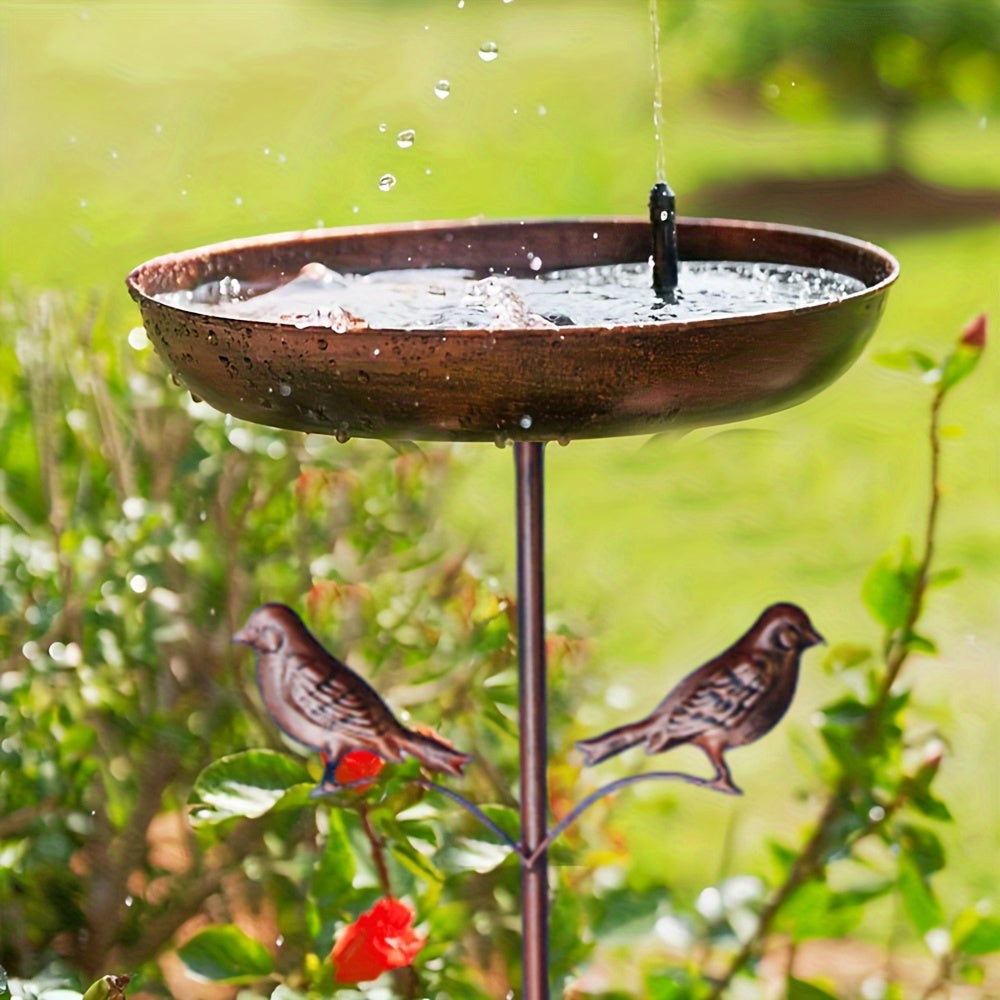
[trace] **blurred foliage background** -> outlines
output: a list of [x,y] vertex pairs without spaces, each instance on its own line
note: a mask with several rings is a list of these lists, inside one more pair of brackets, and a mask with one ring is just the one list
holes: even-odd
[[[150,859],[146,841],[151,822],[182,807],[197,771],[214,756],[268,740],[226,640],[259,599],[285,599],[301,608],[324,580],[335,584],[330,604],[309,606],[331,644],[404,686],[449,663],[487,661],[502,680],[511,648],[479,635],[485,610],[440,629],[466,638],[441,650],[422,626],[415,638],[388,610],[412,589],[418,623],[433,617],[405,555],[426,534],[476,581],[471,609],[505,599],[514,578],[511,455],[476,445],[402,459],[382,443],[339,446],[228,422],[190,404],[144,344],[122,282],[130,267],[155,254],[237,236],[329,225],[468,216],[513,217],[643,212],[655,159],[647,4],[538,1],[16,3],[0,2],[0,539],[0,726],[0,962],[32,976],[57,954],[79,971],[96,974],[95,914],[107,916],[106,951],[142,963],[137,944],[155,915],[164,945],[177,929],[170,918],[126,904],[126,897],[200,914],[238,853]],[[926,499],[925,397],[901,375],[871,363],[873,355],[915,346],[938,356],[972,316],[1000,304],[998,5],[993,1],[812,3],[770,0],[662,0],[666,166],[682,212],[803,221],[879,241],[899,257],[904,271],[868,354],[835,386],[798,408],[736,426],[670,437],[577,443],[548,451],[548,591],[554,622],[571,650],[585,637],[587,655],[567,660],[553,735],[563,755],[576,733],[620,721],[730,641],[772,599],[801,602],[830,641],[879,641],[858,594],[867,569],[902,534],[919,535]],[[927,607],[940,655],[915,661],[913,698],[925,731],[946,733],[950,748],[938,785],[956,820],[940,831],[950,863],[935,875],[935,889],[951,912],[996,895],[1000,778],[994,747],[1000,712],[1000,546],[996,531],[1000,376],[992,357],[949,406],[939,558],[965,573]],[[677,943],[653,932],[648,889],[689,911],[706,886],[742,873],[766,873],[765,842],[793,836],[815,810],[805,763],[819,744],[814,716],[843,683],[820,670],[815,656],[783,728],[734,761],[747,798],[736,803],[669,789],[622,797],[590,832],[618,906],[640,897],[636,922],[613,920],[631,949],[661,957]],[[854,933],[913,957],[927,951],[886,898]],[[300,477],[316,467],[335,480],[304,493]],[[438,724],[434,703],[414,696],[414,713]],[[200,882],[191,875],[191,859],[215,858]],[[376,558],[395,537],[403,563]],[[495,62],[478,58],[485,41],[499,46]],[[416,130],[412,148],[396,145],[401,129]],[[115,890],[115,905],[79,895]],[[495,774],[482,793],[504,798]]]

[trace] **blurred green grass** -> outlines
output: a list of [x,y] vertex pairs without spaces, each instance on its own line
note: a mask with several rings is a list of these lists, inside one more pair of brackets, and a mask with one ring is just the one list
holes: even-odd
[[[3,3],[0,7],[0,288],[96,290],[123,336],[138,319],[121,283],[129,268],[154,254],[241,235],[328,225],[445,217],[642,213],[654,165],[647,5],[484,0],[397,3],[259,2],[248,4],[156,3]],[[807,607],[829,640],[877,640],[857,595],[866,568],[903,534],[918,535],[925,498],[924,394],[920,386],[875,366],[870,355],[908,345],[940,353],[978,311],[998,316],[1000,233],[994,219],[946,232],[894,234],[874,221],[857,235],[882,240],[904,268],[870,352],[835,387],[792,411],[678,438],[585,442],[548,450],[548,581],[551,607],[595,636],[597,665],[636,710],[730,641],[768,600],[794,599]],[[928,623],[943,652],[914,670],[921,704],[951,737],[955,751],[941,782],[957,814],[944,890],[957,902],[995,889],[993,860],[1000,845],[1000,773],[992,743],[1000,721],[1000,543],[997,532],[1000,369],[992,355],[944,416],[964,433],[947,442],[941,560],[967,569],[962,581],[932,598]],[[709,102],[691,82],[701,57],[697,39],[680,32],[667,38],[664,57],[668,174],[680,197],[710,183],[768,171],[853,173],[878,167],[877,122],[871,117],[793,124]],[[694,892],[724,851],[732,822],[730,870],[761,865],[761,838],[793,828],[810,814],[787,804],[800,778],[789,760],[789,730],[811,743],[810,714],[835,688],[810,655],[803,688],[782,733],[740,753],[733,764],[749,795],[737,805],[682,793],[652,793],[656,801],[678,804],[668,858],[644,797],[624,798],[614,813],[643,871],[671,867],[680,886]],[[914,167],[931,181],[964,185],[996,183],[1000,126],[956,111],[921,118],[908,138]],[[509,453],[467,445],[447,516],[494,551],[500,572],[512,578],[512,473]],[[601,678],[591,676],[594,727],[628,716],[603,704]],[[476,53],[483,41],[496,40],[501,55],[488,65]],[[400,150],[393,139],[404,128],[416,129],[416,145]],[[376,183],[388,171],[399,181],[387,194]],[[432,90],[444,77],[452,95],[442,102]]]

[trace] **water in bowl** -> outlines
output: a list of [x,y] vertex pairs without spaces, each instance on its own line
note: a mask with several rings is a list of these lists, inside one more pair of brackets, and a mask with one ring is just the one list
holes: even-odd
[[836,301],[865,289],[863,282],[830,270],[772,263],[690,261],[680,263],[679,285],[672,301],[659,300],[651,291],[650,265],[642,263],[543,271],[538,257],[538,274],[525,278],[496,273],[485,277],[457,269],[386,270],[363,274],[337,272],[317,262],[307,264],[297,275],[274,287],[249,284],[232,275],[190,290],[165,293],[156,297],[169,305],[206,314],[302,327],[324,327],[340,333],[363,329],[514,329],[574,326],[609,327],[691,321],[788,310]]

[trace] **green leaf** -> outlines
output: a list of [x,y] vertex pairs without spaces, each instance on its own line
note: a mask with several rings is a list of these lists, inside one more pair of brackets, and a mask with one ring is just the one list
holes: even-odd
[[962,954],[969,956],[979,956],[1000,951],[1000,918],[989,916],[983,916],[959,937],[954,940],[956,950]]
[[846,936],[862,920],[865,898],[852,898],[846,894],[834,894],[823,881],[815,879],[803,884],[790,898],[779,914],[777,925],[788,933],[794,941],[799,942],[809,939]]
[[398,841],[392,843],[390,849],[400,864],[418,878],[426,882],[439,883],[444,880],[444,874],[425,857],[407,842]]
[[953,817],[947,805],[928,790],[917,789],[909,796],[909,805],[923,815],[944,822],[951,822]]
[[436,858],[437,864],[446,872],[474,871],[479,874],[485,874],[496,869],[513,854],[512,848],[504,844],[469,838],[460,838],[440,852]]
[[823,662],[823,669],[830,673],[837,673],[854,668],[870,661],[872,657],[872,651],[870,647],[862,645],[849,643],[838,643],[832,647]]
[[944,850],[939,837],[932,830],[906,823],[899,828],[897,838],[902,855],[910,857],[920,873],[926,877],[942,869],[945,864]]
[[901,350],[876,354],[873,359],[877,364],[888,369],[906,372],[923,374],[935,368],[937,363],[928,355],[920,351],[912,349],[901,349]]
[[644,996],[650,1000],[698,1000],[709,995],[709,990],[704,980],[694,980],[683,970],[670,969],[651,973],[646,977]]
[[928,586],[946,586],[960,579],[963,575],[963,570],[959,567],[951,567],[951,568],[935,571],[929,575],[928,582]]
[[512,807],[494,803],[480,805],[481,811],[512,839],[516,841],[520,838],[520,819],[518,811]]
[[484,624],[479,633],[475,646],[480,653],[488,653],[503,649],[509,640],[510,634],[510,624],[506,614],[499,614]]
[[912,651],[929,655],[936,655],[939,649],[933,640],[912,631],[906,639],[906,646]]
[[942,911],[925,878],[911,858],[906,856],[900,858],[898,880],[898,884],[905,911],[918,933],[922,936],[932,929],[941,926],[943,921]]
[[856,727],[865,721],[869,713],[869,707],[852,696],[847,696],[824,707],[822,713],[826,721],[835,725],[849,727]]
[[125,1000],[125,990],[132,976],[106,975],[91,985],[83,995],[82,1000]]
[[837,1000],[837,996],[814,984],[792,977],[787,982],[786,1000]]
[[904,625],[910,609],[915,571],[905,556],[898,567],[892,556],[887,554],[874,564],[863,582],[861,596],[866,607],[874,619],[891,631]]
[[356,872],[356,866],[353,852],[341,814],[331,809],[328,815],[328,830],[322,850],[313,869],[310,883],[312,896],[324,915],[335,908],[338,900],[351,890]]
[[234,984],[249,983],[270,975],[274,969],[272,957],[264,946],[247,935],[234,924],[211,927],[199,933],[178,949],[179,956],[191,974],[200,979],[219,983]]
[[647,933],[654,923],[663,900],[662,888],[644,891],[636,891],[631,887],[625,886],[606,891],[596,898],[597,915],[591,922],[593,933],[602,942],[608,945],[623,944],[633,941],[641,934]]
[[235,817],[252,818],[263,815],[284,799],[283,808],[305,805],[313,784],[304,765],[285,755],[269,750],[248,750],[220,758],[207,766],[196,779],[189,801],[192,825],[212,825]]
[[946,358],[942,366],[942,370],[940,387],[942,392],[946,392],[965,379],[976,367],[982,355],[982,348],[973,347],[960,342],[953,352]]

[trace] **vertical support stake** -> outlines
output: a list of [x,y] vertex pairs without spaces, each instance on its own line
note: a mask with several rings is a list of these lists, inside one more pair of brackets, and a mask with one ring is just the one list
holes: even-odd
[[536,851],[547,836],[547,690],[544,615],[544,444],[539,442],[514,442],[516,477],[520,754],[520,799],[522,840],[526,859],[522,865],[522,944],[524,1000],[549,1000],[549,904],[547,850]]

